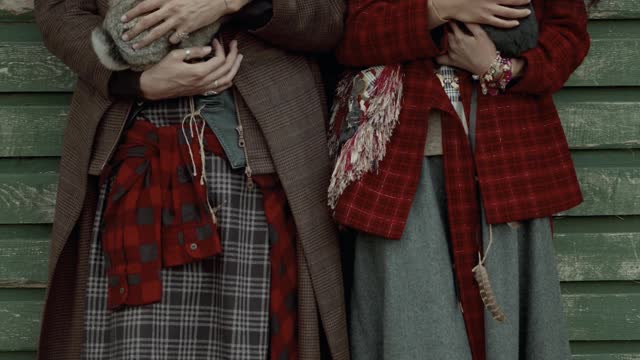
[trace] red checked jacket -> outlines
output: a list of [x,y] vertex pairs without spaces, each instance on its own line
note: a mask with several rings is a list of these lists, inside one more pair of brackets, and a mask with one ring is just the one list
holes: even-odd
[[[587,30],[587,16],[583,0],[533,0],[540,27],[538,46],[522,55],[527,65],[521,77],[500,96],[479,96],[476,134],[475,171],[488,223],[501,223],[548,216],[575,206],[583,201],[564,133],[551,94],[560,89],[587,54],[590,42]],[[428,21],[428,0],[350,0],[344,37],[337,53],[339,61],[347,66],[364,67],[385,64],[404,63],[404,97],[399,121],[377,173],[369,173],[346,189],[336,206],[335,217],[338,222],[358,230],[393,239],[401,238],[418,182],[426,139],[428,114],[432,108],[444,112],[443,122],[459,121],[435,74],[432,58],[443,51],[431,38]],[[454,151],[445,162],[445,171],[451,174],[464,167],[465,157]],[[461,95],[468,112],[473,81],[467,74],[461,77]],[[449,136],[458,136],[453,142],[466,142],[463,133],[450,126]],[[457,195],[447,188],[450,203]],[[443,136],[446,142],[447,130]]]

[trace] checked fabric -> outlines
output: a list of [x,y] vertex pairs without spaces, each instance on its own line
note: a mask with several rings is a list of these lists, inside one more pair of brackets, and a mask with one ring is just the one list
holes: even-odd
[[[102,244],[108,264],[109,288],[108,308],[113,309],[123,305],[142,305],[160,301],[162,292],[160,273],[161,267],[172,267],[186,264],[219,254],[222,250],[216,224],[209,211],[205,185],[193,179],[188,145],[192,147],[194,153],[198,154],[200,146],[196,138],[186,139],[180,125],[156,127],[144,118],[138,118],[127,132],[114,157],[112,166],[105,173],[105,178],[111,182],[111,190],[107,198],[103,221]],[[201,159],[198,155],[194,158],[196,169],[201,168]],[[212,143],[214,137],[212,133],[207,133],[208,143]]]
[[[232,170],[216,137],[207,129],[205,142],[206,193],[212,204],[223,204],[217,213],[217,235],[220,240],[222,252],[215,256],[173,267],[161,267],[158,280],[162,283],[160,301],[138,306],[122,306],[114,310],[107,309],[108,278],[106,274],[109,265],[103,255],[103,224],[107,199],[115,193],[114,177],[103,185],[94,226],[94,238],[91,249],[85,320],[85,346],[82,359],[261,359],[297,359],[297,276],[296,272],[295,225],[279,180],[276,175],[264,175],[253,177],[257,187],[249,188],[243,172]],[[177,125],[188,110],[184,98],[150,105],[145,108],[129,131],[137,126],[150,124],[164,130]]]
[[270,317],[271,342],[270,347],[270,360],[294,360],[298,358],[297,349],[297,336],[296,332],[297,318],[297,278],[296,247],[296,230],[292,215],[287,205],[286,196],[276,177],[256,176],[254,180],[263,193],[267,221],[270,225],[271,278]]

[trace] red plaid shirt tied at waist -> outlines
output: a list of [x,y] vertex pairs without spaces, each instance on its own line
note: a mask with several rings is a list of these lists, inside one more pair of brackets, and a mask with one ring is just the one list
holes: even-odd
[[[107,258],[109,283],[108,306],[112,309],[124,305],[142,305],[160,301],[162,293],[160,274],[161,268],[182,265],[216,255],[222,250],[214,215],[209,205],[205,184],[192,176],[193,166],[201,170],[200,144],[197,137],[185,138],[181,126],[157,127],[142,119],[138,119],[126,133],[124,140],[115,154],[109,171],[105,171],[105,177],[114,175],[110,181],[110,191],[106,200],[102,238],[102,246]],[[205,131],[205,144],[217,143],[213,133]]]
[[[191,128],[178,125],[158,127],[139,117],[127,132],[108,169],[104,172],[103,181],[111,181],[103,218],[102,245],[108,264],[108,309],[154,303],[162,301],[161,269],[191,263],[219,254],[222,250],[214,211],[208,199],[203,163],[205,151],[221,158],[226,158],[223,148],[213,132],[204,125],[191,136]],[[286,195],[276,174],[265,174],[251,177],[263,195],[263,205],[267,223],[272,227],[270,253],[271,270],[269,310],[272,324],[278,325],[271,329],[270,349],[271,359],[288,353],[288,359],[297,359],[297,290],[296,229]]]

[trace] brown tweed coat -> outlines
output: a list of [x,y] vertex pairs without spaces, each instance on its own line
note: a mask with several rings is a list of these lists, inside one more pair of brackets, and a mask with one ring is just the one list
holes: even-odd
[[[239,95],[240,116],[247,133],[249,158],[255,173],[265,173],[276,170],[287,194],[299,232],[299,257],[300,359],[317,359],[324,357],[321,350],[321,329],[325,334],[331,358],[348,359],[349,355],[338,241],[325,201],[330,167],[326,147],[325,125],[327,113],[318,67],[310,58],[294,53],[330,51],[339,40],[342,32],[344,8],[343,0],[274,0],[274,16],[266,26],[252,33],[222,33],[226,39],[236,38],[245,60],[235,82]],[[97,178],[116,143],[131,103],[111,98],[108,93],[108,83],[111,73],[99,63],[90,46],[90,33],[100,22],[109,0],[35,0],[35,14],[47,47],[78,75],[79,79],[73,96],[63,145],[57,201],[50,253],[49,284],[39,347],[39,359],[72,360],[79,359],[83,344],[83,333],[85,290],[88,267],[88,251],[97,195]]]

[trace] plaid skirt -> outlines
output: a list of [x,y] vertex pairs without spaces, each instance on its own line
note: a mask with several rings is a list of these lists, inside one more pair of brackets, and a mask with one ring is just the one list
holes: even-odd
[[[174,268],[162,268],[161,273],[163,287],[162,302],[136,307],[127,307],[114,311],[107,310],[107,275],[100,237],[104,202],[109,190],[106,185],[101,189],[99,203],[94,223],[94,233],[90,253],[90,270],[87,288],[85,315],[85,344],[82,359],[168,359],[250,359],[263,360],[268,358],[270,338],[270,241],[275,235],[265,216],[262,193],[258,188],[248,189],[246,178],[242,171],[232,170],[227,161],[212,154],[206,154],[207,191],[213,204],[226,204],[218,211],[218,226],[224,253],[214,258]],[[178,124],[189,111],[186,99],[159,102],[145,107],[139,115],[158,127]]]

